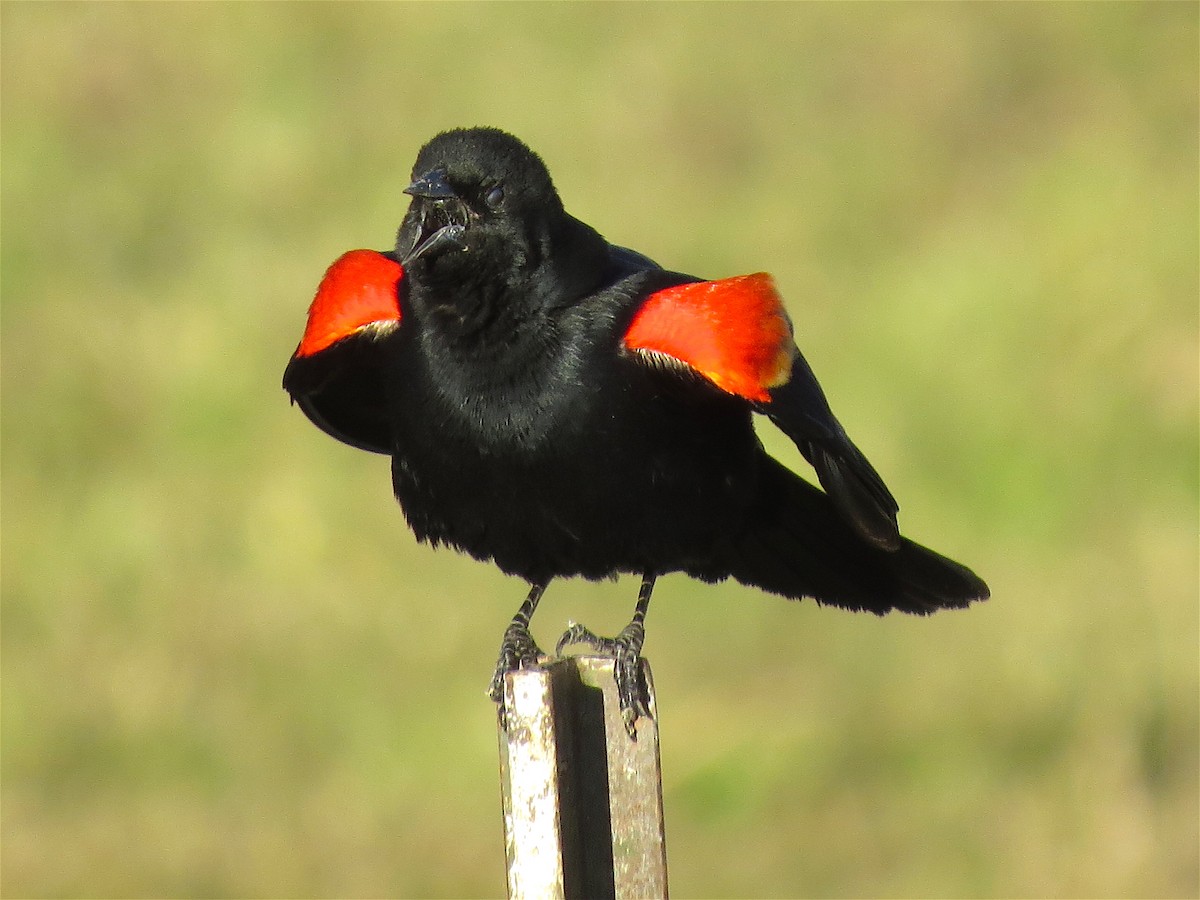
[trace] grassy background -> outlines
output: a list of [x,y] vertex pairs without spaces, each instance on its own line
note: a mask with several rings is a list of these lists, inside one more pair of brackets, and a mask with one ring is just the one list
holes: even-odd
[[[671,880],[676,896],[1195,896],[1197,892],[1197,8],[1196,4],[846,5],[6,5],[2,15],[3,579],[3,892],[9,896],[471,896],[505,891],[493,711],[482,695],[501,631],[525,590],[484,565],[414,545],[390,496],[386,461],[335,444],[289,408],[278,382],[323,267],[345,248],[390,246],[415,150],[441,128],[480,122],[512,129],[546,157],[570,211],[674,268],[714,277],[770,268],[788,299],[800,342],[846,425],[899,495],[905,532],[978,568],[995,592],[989,605],[927,619],[862,617],[672,576],[659,584],[647,648],[659,683]],[[547,642],[573,617],[611,633],[629,618],[637,582],[558,584],[549,593],[534,630]],[[770,433],[770,447],[797,466],[798,454]]]

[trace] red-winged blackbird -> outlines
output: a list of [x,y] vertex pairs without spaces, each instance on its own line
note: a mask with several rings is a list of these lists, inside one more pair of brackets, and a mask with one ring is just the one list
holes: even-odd
[[[893,609],[923,614],[989,597],[988,587],[971,570],[899,536],[896,500],[831,412],[820,386],[793,341],[791,324],[769,275],[761,274],[709,281],[665,270],[638,252],[616,246],[565,211],[542,160],[517,139],[497,129],[474,128],[441,133],[420,150],[407,193],[413,197],[392,251],[351,250],[330,266],[309,309],[307,329],[284,374],[284,387],[316,425],[346,444],[391,456],[394,491],[417,540],[453,546],[530,582],[531,592],[506,631],[490,694],[499,702],[503,673],[539,661],[528,623],[549,580],[559,576],[607,577],[635,572],[644,578],[633,620],[615,639],[599,638],[578,625],[558,643],[584,642],[616,657],[621,704],[631,736],[637,716],[649,715],[639,673],[644,619],[655,577],[678,570],[710,583],[728,577],[784,596],[881,614]],[[766,415],[789,436],[816,471],[823,493],[766,455],[752,428],[752,412]]]

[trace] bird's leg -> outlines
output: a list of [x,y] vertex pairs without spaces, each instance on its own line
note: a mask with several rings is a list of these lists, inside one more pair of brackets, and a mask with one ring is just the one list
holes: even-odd
[[533,583],[528,595],[505,631],[496,668],[487,693],[490,698],[499,705],[502,724],[507,728],[506,711],[504,707],[504,677],[508,672],[537,666],[542,652],[536,643],[529,629],[530,622],[548,582]]
[[645,638],[644,621],[656,578],[654,574],[648,572],[644,574],[632,621],[614,638],[600,637],[584,626],[573,622],[556,645],[556,655],[561,656],[563,648],[570,644],[585,644],[601,654],[614,657],[614,674],[618,692],[619,704],[626,729],[632,739],[636,740],[635,722],[641,716],[650,717],[649,698],[641,668],[641,652]]

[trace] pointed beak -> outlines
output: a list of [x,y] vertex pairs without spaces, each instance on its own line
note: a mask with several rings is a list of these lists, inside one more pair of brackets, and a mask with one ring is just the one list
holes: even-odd
[[446,249],[463,249],[465,245],[464,239],[466,231],[464,226],[456,224],[450,224],[437,229],[430,233],[426,234],[422,231],[418,236],[412,247],[401,257],[401,263],[403,267],[407,268],[419,258],[431,253],[436,255]]
[[403,192],[414,197],[425,198],[433,200],[441,200],[454,198],[458,196],[446,180],[446,172],[442,169],[435,169],[416,179]]
[[437,168],[416,179],[403,191],[414,198],[407,220],[411,222],[410,243],[401,253],[400,263],[406,267],[427,254],[438,255],[444,251],[464,248],[468,214],[464,203],[447,181],[445,169]]

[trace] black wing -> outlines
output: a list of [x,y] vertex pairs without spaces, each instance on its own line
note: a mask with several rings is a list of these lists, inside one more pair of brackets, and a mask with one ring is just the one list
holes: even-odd
[[883,549],[896,550],[901,544],[897,521],[898,504],[879,475],[859,449],[855,446],[833,414],[822,390],[806,360],[797,349],[789,381],[769,390],[770,402],[757,404],[757,411],[766,415],[792,440],[815,470],[822,486],[831,498],[839,512],[856,531],[871,543]]
[[387,455],[393,452],[392,429],[388,421],[382,380],[377,356],[381,348],[367,336],[348,338],[314,356],[294,356],[285,369],[282,386],[311,421],[330,436],[353,447]]

